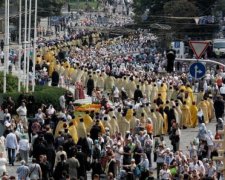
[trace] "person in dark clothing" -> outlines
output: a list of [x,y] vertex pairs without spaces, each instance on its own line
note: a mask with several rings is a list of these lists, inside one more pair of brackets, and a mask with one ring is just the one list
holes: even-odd
[[72,136],[69,136],[69,139],[64,143],[63,147],[65,151],[66,152],[68,157],[71,157],[69,156],[74,155],[75,145],[74,141],[73,140]]
[[87,94],[88,96],[92,96],[92,92],[94,89],[94,80],[93,80],[91,75],[90,75],[88,80],[87,83]]
[[5,50],[4,49],[4,42],[5,41],[1,40],[1,45],[0,43],[1,47],[1,51]]
[[98,136],[101,131],[101,127],[99,125],[99,120],[97,120],[95,125],[93,125],[90,131],[90,136],[94,142],[94,140],[98,140]]
[[108,170],[107,174],[113,173],[112,174],[115,179],[116,171],[116,163],[115,159],[111,156],[108,156],[108,163],[107,161]]
[[134,93],[134,98],[135,104],[138,103],[139,103],[141,97],[142,99],[143,97],[143,95],[141,90],[139,89],[139,85],[137,85],[137,88]]
[[65,171],[68,175],[69,171],[69,166],[66,162],[65,160],[65,156],[66,155],[62,154],[60,156],[61,161],[57,163],[54,173],[54,179],[56,180],[60,180],[63,178]]
[[135,163],[138,164],[141,162],[141,156],[143,152],[142,148],[140,143],[137,143],[133,151],[134,154],[133,157],[135,159]]
[[51,177],[53,174],[53,170],[55,162],[55,159],[56,155],[54,146],[52,144],[48,144],[46,148],[46,150],[47,154],[46,154],[49,164],[49,170],[50,172],[49,173]]
[[44,63],[42,65],[42,71],[45,67],[48,73],[49,71],[49,66],[44,60]]
[[41,166],[42,176],[42,180],[48,180],[49,178],[49,169],[50,171],[49,167],[49,163],[48,163],[46,155],[40,155],[39,162],[40,168]]
[[103,174],[102,166],[98,159],[94,159],[91,165],[92,173],[92,180],[95,174],[96,176],[96,174],[100,176],[102,174]]
[[161,98],[161,94],[158,94],[158,97],[155,102],[156,102],[157,106],[159,106],[163,104],[163,102]]
[[54,144],[54,137],[52,133],[51,131],[50,133],[50,128],[48,127],[46,127],[46,133],[44,135],[44,139],[46,140],[47,144]]
[[34,107],[35,101],[34,96],[31,94],[29,94],[27,101],[27,112],[28,116],[34,116],[35,114],[35,105]]
[[86,154],[87,154],[92,150],[89,150],[89,146],[86,138],[84,138],[80,137],[77,143],[78,147],[80,145],[82,148],[82,152]]
[[59,74],[55,69],[52,73],[52,81],[51,86],[58,86],[59,82]]
[[171,129],[172,125],[172,123],[175,119],[176,121],[175,110],[174,112],[175,106],[173,106],[170,110],[169,108],[168,121],[168,134]]
[[121,90],[121,98],[123,102],[125,100],[128,99],[128,97],[127,93],[123,87]]
[[217,97],[214,103],[215,115],[217,120],[217,122],[219,118],[223,117],[224,111],[224,101],[223,101],[221,96],[217,96]]
[[33,147],[33,157],[37,159],[39,159],[40,155],[47,154],[46,144],[47,146],[47,144],[45,140],[44,139],[43,134],[41,134],[35,139]]
[[82,148],[81,146],[77,146],[77,151],[78,149],[76,157],[78,160],[80,164],[80,167],[78,169],[78,180],[79,178],[82,179],[82,178],[85,179],[86,177],[86,168],[87,160],[86,155],[82,152],[81,148]]

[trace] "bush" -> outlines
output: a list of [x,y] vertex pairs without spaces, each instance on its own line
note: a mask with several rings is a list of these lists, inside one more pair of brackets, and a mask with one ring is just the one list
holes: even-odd
[[[18,90],[18,79],[17,77],[12,75],[13,74],[7,74],[6,79],[7,84],[6,89],[7,92],[17,92]],[[4,82],[3,84],[4,80],[4,73],[2,72],[0,72],[0,93],[3,93],[3,86]]]
[[20,104],[21,97],[22,95],[24,99],[28,100],[29,97],[33,95],[34,99],[34,105],[33,109],[37,110],[43,104],[47,105],[52,104],[56,110],[59,110],[60,108],[59,101],[59,97],[64,94],[67,90],[63,88],[47,86],[36,86],[35,88],[35,92],[31,93],[27,93],[9,92],[1,95],[3,100],[6,101],[7,97],[11,96],[15,103],[17,108]]

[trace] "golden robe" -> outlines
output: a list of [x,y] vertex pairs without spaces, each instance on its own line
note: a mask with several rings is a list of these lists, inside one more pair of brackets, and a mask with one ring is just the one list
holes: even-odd
[[161,98],[164,104],[165,104],[167,97],[167,87],[163,82],[163,86],[160,86],[158,89],[158,94],[161,94]]
[[86,138],[87,137],[87,133],[85,125],[83,122],[78,122],[77,127],[78,140],[80,138]]
[[198,116],[197,118],[198,109],[196,105],[192,105],[190,108],[191,116],[191,125],[192,123],[191,127],[195,128],[197,126],[198,122]]
[[199,108],[202,109],[203,113],[204,119],[205,124],[209,123],[208,108],[208,107],[205,101],[201,101],[198,105],[198,110]]
[[157,100],[158,94],[158,87],[157,86],[153,86],[151,94],[151,98],[150,99],[152,104],[156,98]]
[[133,109],[128,109],[126,115],[126,119],[130,122],[133,117],[133,113],[134,113]]
[[156,127],[155,125],[156,129],[156,135],[162,135],[163,133],[163,125],[164,121],[163,116],[159,113],[161,112],[156,111],[156,113],[155,114],[157,118],[156,123]]
[[191,113],[189,107],[186,105],[182,105],[184,106],[181,106],[182,115],[181,116],[181,120],[184,126],[187,127],[191,127],[192,123],[191,122]]
[[83,115],[83,119],[86,129],[86,131],[89,133],[92,127],[93,123],[93,121],[89,114],[85,114]]
[[157,125],[159,124],[157,124],[158,120],[157,122],[157,117],[155,113],[156,112],[152,112],[150,117],[152,121],[153,127],[153,136],[156,136],[158,133]]
[[122,137],[125,137],[126,131],[130,131],[130,123],[129,122],[125,117],[120,117],[122,118],[118,119],[118,122],[119,130],[122,135]]
[[74,141],[74,143],[77,143],[78,141],[78,136],[76,127],[73,125],[69,127],[68,130]]

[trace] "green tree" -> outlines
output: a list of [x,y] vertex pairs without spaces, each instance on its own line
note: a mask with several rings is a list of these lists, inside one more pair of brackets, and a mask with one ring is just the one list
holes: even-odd
[[217,1],[214,6],[214,12],[216,12],[221,11],[224,15],[225,13],[225,0],[217,0]]
[[47,17],[60,15],[61,11],[61,10],[63,6],[67,1],[68,0],[38,0],[38,16],[41,17]]
[[0,6],[1,8],[4,4],[5,0],[0,0]]
[[184,17],[194,17],[198,15],[198,8],[193,3],[188,1],[189,0],[175,0],[165,3],[165,5],[163,7],[164,15],[167,16]]

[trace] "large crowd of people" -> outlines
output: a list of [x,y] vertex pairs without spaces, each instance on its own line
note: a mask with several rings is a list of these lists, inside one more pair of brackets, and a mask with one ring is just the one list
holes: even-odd
[[[167,180],[174,179],[224,179],[222,168],[223,164],[222,160],[213,161],[213,157],[218,155],[219,143],[214,143],[212,139],[222,139],[221,135],[217,131],[223,129],[224,99],[224,85],[223,72],[208,70],[204,79],[197,81],[189,77],[187,73],[176,72],[169,74],[161,72],[166,65],[164,56],[155,45],[153,35],[144,32],[140,32],[132,36],[109,39],[105,39],[96,32],[81,31],[69,34],[62,40],[56,40],[39,47],[35,69],[44,76],[37,77],[36,83],[47,85],[50,77],[52,86],[74,86],[73,96],[66,94],[59,97],[60,109],[55,109],[51,104],[43,105],[36,110],[32,109],[28,99],[21,99],[20,107],[15,107],[15,103],[10,97],[1,106],[1,122],[5,129],[3,135],[0,139],[0,173],[3,179],[16,179],[6,172],[9,165],[14,166],[16,160],[22,160],[16,171],[19,180],[29,179],[34,180],[40,179],[44,180],[95,179],[138,179],[142,180],[157,179]],[[187,152],[180,148],[182,129],[199,127],[199,134],[187,147]],[[87,110],[83,113],[77,113],[74,101],[91,98],[93,102],[100,104],[100,110]],[[216,119],[218,121],[215,133],[208,131],[205,125]],[[171,142],[172,150],[165,141],[163,136],[168,136]],[[28,121],[28,115],[32,115],[32,120]],[[179,64],[176,69],[180,70]]]

